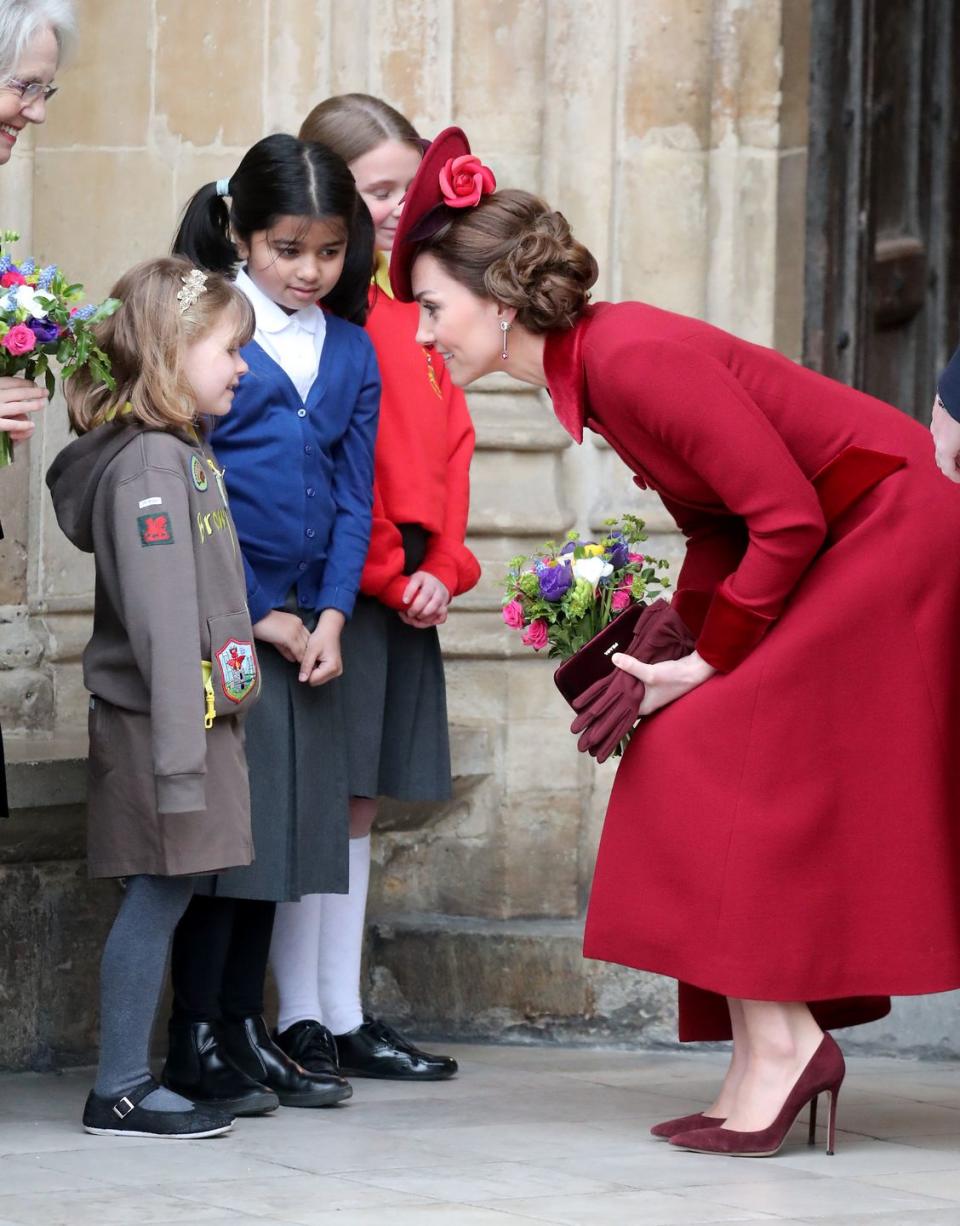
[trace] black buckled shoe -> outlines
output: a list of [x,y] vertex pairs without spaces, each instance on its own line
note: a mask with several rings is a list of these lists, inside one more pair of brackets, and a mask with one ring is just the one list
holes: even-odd
[[231,1061],[250,1077],[274,1091],[282,1105],[294,1107],[314,1107],[333,1106],[351,1097],[353,1090],[347,1081],[339,1075],[309,1072],[287,1056],[271,1039],[262,1016],[257,1016],[223,1024],[222,1033],[224,1048]]
[[336,1043],[329,1029],[316,1020],[305,1020],[294,1024],[282,1032],[275,1032],[273,1037],[277,1045],[289,1057],[310,1072],[340,1076]]
[[430,1081],[450,1079],[458,1072],[458,1064],[453,1058],[426,1053],[416,1047],[391,1027],[378,1019],[366,1018],[362,1025],[345,1034],[335,1036],[341,1071],[348,1076],[389,1079]]
[[218,1039],[216,1028],[208,1022],[192,1023],[171,1021],[169,1028],[169,1050],[162,1076],[163,1084],[173,1091],[195,1102],[207,1105],[233,1116],[256,1116],[279,1108],[279,1097],[270,1089],[245,1074],[228,1059]]
[[144,1098],[159,1087],[157,1082],[152,1078],[119,1098],[101,1097],[91,1091],[85,1105],[82,1120],[84,1131],[96,1135],[175,1139],[198,1139],[223,1135],[233,1128],[233,1118],[224,1112],[203,1106],[196,1106],[192,1111],[176,1112],[155,1111],[140,1105]]

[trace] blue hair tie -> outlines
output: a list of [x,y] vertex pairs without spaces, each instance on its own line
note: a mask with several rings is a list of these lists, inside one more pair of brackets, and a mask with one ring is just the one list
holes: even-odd
[[225,197],[230,195],[229,184],[229,178],[221,178],[216,181],[216,194],[220,197]]

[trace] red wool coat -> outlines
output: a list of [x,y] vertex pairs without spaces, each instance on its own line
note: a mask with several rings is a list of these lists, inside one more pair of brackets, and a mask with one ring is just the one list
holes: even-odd
[[479,563],[464,543],[469,509],[469,469],[476,438],[463,393],[451,383],[441,357],[416,344],[418,305],[394,300],[382,286],[374,286],[366,328],[376,351],[382,379],[381,410],[376,445],[373,517],[370,547],[361,580],[361,591],[394,609],[402,610],[405,587],[403,542],[397,524],[420,524],[430,534],[422,569],[441,579],[453,598],[474,587],[480,577]]
[[935,470],[928,432],[902,412],[704,323],[637,303],[597,304],[572,330],[548,336],[544,366],[557,417],[579,443],[585,425],[603,436],[635,473],[637,483],[657,490],[688,540],[674,602],[699,635],[697,649],[721,673],[641,724],[620,765],[605,822],[587,919],[584,954],[676,977],[681,983],[681,1039],[713,1039],[730,1035],[723,997],[811,1001],[824,1024],[845,1025],[883,1015],[888,995],[940,992],[960,986],[960,553],[960,493]]

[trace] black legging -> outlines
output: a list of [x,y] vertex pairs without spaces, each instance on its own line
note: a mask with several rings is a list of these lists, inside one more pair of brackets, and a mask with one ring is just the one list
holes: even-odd
[[174,994],[173,1020],[189,1023],[237,1020],[264,1012],[264,986],[276,907],[274,902],[194,895],[175,932],[172,950],[171,969]]

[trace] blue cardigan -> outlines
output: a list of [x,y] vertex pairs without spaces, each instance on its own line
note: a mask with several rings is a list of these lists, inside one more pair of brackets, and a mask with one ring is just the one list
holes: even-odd
[[329,314],[317,376],[304,403],[285,371],[253,340],[240,351],[251,369],[242,378],[229,415],[216,419],[211,442],[222,467],[243,556],[251,621],[257,622],[272,609],[281,607],[294,586],[301,606],[318,612],[331,607],[351,616],[370,539],[375,442],[380,398],[380,377],[372,344],[362,328]]
[[949,414],[960,422],[960,349],[958,349],[948,365],[940,375],[938,389],[938,393],[943,404]]

